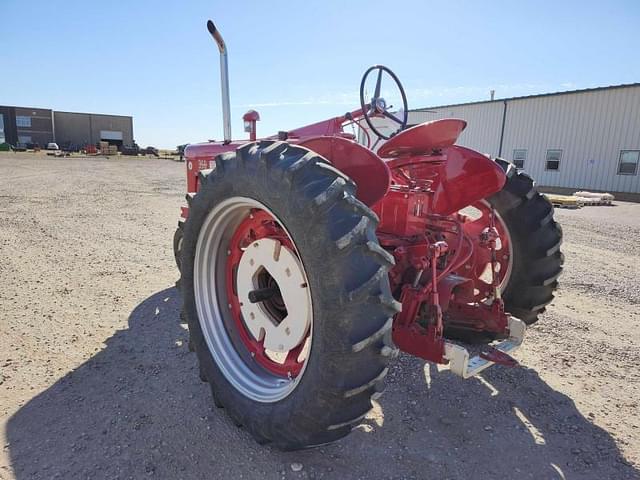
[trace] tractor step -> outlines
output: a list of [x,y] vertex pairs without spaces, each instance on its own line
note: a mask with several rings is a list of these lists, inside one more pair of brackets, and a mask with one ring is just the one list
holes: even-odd
[[495,363],[510,366],[518,365],[516,361],[508,355],[518,348],[522,343],[526,329],[526,324],[522,321],[513,317],[509,317],[509,338],[491,346],[488,353],[484,352],[479,355],[471,357],[468,350],[463,346],[449,342],[445,342],[445,353],[444,358],[449,361],[450,370],[457,375],[465,379],[478,374]]

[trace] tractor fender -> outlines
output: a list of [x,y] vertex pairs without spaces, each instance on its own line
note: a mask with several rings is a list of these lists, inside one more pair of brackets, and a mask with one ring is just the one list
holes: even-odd
[[411,176],[416,179],[428,180],[432,197],[430,212],[441,215],[450,215],[465,207],[501,191],[507,179],[501,167],[493,160],[487,156],[465,147],[454,145],[445,148],[433,155],[403,156],[391,159],[387,162],[392,171],[406,170],[411,172]]
[[427,155],[435,150],[439,150],[454,145],[460,135],[467,125],[466,121],[459,119],[452,119],[443,119],[426,122],[404,130],[393,137],[379,148],[378,155],[383,158],[393,158],[410,155],[414,156],[419,155]]
[[442,166],[442,170],[435,183],[432,187],[434,191],[432,209],[435,214],[450,215],[465,207],[501,191],[506,181],[506,177],[501,167],[489,157],[467,148],[455,145],[445,149],[446,160]]
[[390,169],[383,160],[370,150],[352,140],[334,136],[318,136],[303,141],[298,144],[315,152],[328,160],[338,169],[353,180],[357,186],[356,197],[370,208],[385,196],[390,186],[391,178]]

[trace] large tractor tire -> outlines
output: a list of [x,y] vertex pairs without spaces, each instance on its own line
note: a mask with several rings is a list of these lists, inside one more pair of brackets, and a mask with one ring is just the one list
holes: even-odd
[[210,384],[216,405],[224,407],[236,424],[244,426],[259,443],[271,443],[282,449],[296,449],[328,443],[347,435],[372,407],[371,400],[380,395],[390,359],[398,353],[390,341],[391,318],[400,308],[391,295],[387,273],[394,261],[379,245],[375,233],[378,217],[354,197],[355,184],[318,155],[306,149],[283,142],[263,141],[244,145],[235,152],[217,156],[214,168],[200,173],[201,189],[189,202],[189,217],[185,224],[182,251],[182,284],[185,312],[202,379]]
[[183,235],[183,223],[179,222],[178,226],[174,234],[173,241],[173,245],[174,257],[178,270],[181,271],[181,266]]
[[558,286],[557,280],[561,273],[564,257],[560,250],[562,239],[562,228],[554,219],[554,209],[549,200],[537,191],[533,179],[524,172],[518,172],[514,164],[502,159],[495,160],[504,169],[507,179],[502,190],[487,200],[495,209],[508,229],[512,248],[512,262],[508,279],[502,290],[506,311],[530,325],[538,321],[538,315],[544,312],[545,308],[554,298],[554,292]]
[[[501,239],[500,249],[496,252],[500,269],[498,279],[506,311],[530,325],[536,322],[539,316],[553,299],[564,260],[560,248],[562,241],[562,229],[553,219],[554,210],[552,204],[537,190],[531,177],[525,173],[518,171],[512,163],[499,158],[495,160],[505,172],[507,178],[503,190],[472,206],[481,214],[474,222],[464,224],[465,231],[473,239],[477,239],[480,231],[489,225],[489,215],[494,211],[496,215],[495,224]],[[482,301],[492,295],[489,283],[491,277],[483,278],[480,273],[489,267],[486,249],[477,247],[472,260],[473,267],[468,273],[475,275],[480,289],[475,301]],[[445,337],[475,344],[487,343],[497,339],[496,334],[445,325]]]

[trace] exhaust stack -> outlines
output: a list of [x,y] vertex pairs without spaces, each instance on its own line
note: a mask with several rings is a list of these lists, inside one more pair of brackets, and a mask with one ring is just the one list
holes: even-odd
[[227,51],[225,43],[220,33],[216,28],[214,24],[210,19],[207,23],[207,28],[217,45],[220,52],[221,93],[222,97],[223,122],[224,132],[224,143],[227,144],[231,142],[231,128],[230,105],[229,83],[228,76],[228,68]]

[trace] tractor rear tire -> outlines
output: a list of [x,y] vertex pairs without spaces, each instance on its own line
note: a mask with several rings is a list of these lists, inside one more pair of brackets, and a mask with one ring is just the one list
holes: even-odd
[[174,231],[173,244],[174,257],[176,264],[179,271],[181,270],[181,255],[183,239],[183,226],[182,222],[180,222],[175,232]]
[[495,160],[505,172],[507,179],[502,190],[487,199],[502,218],[508,228],[513,246],[513,261],[510,276],[502,292],[506,311],[530,325],[538,321],[538,315],[544,312],[545,308],[554,298],[554,292],[558,286],[558,278],[562,271],[564,257],[560,250],[562,239],[562,228],[554,219],[554,208],[547,198],[538,192],[533,180],[527,173],[518,172],[514,164],[499,158]]
[[[200,191],[191,198],[182,247],[182,286],[185,316],[188,322],[191,340],[199,362],[201,377],[209,383],[216,405],[224,407],[235,424],[243,426],[260,444],[269,443],[283,450],[299,449],[333,442],[347,435],[372,407],[371,400],[380,396],[390,360],[398,354],[390,339],[391,319],[400,308],[391,295],[387,272],[394,262],[392,257],[379,246],[375,232],[378,219],[371,210],[355,198],[355,184],[321,157],[308,149],[283,142],[261,141],[243,145],[234,152],[218,155],[213,169],[200,172]],[[237,198],[264,205],[288,234],[306,274],[312,309],[310,349],[302,373],[288,381],[295,382],[284,398],[268,399],[247,394],[235,373],[228,373],[236,367],[211,348],[211,339],[200,299],[196,298],[202,284],[200,268],[202,252],[219,244],[205,240],[208,226],[225,205]],[[219,318],[230,314],[231,307],[221,289],[214,306]],[[242,361],[242,345],[230,353]],[[261,374],[260,364],[247,365]],[[226,246],[219,256],[231,255]],[[252,217],[254,210],[249,209],[243,218]]]

